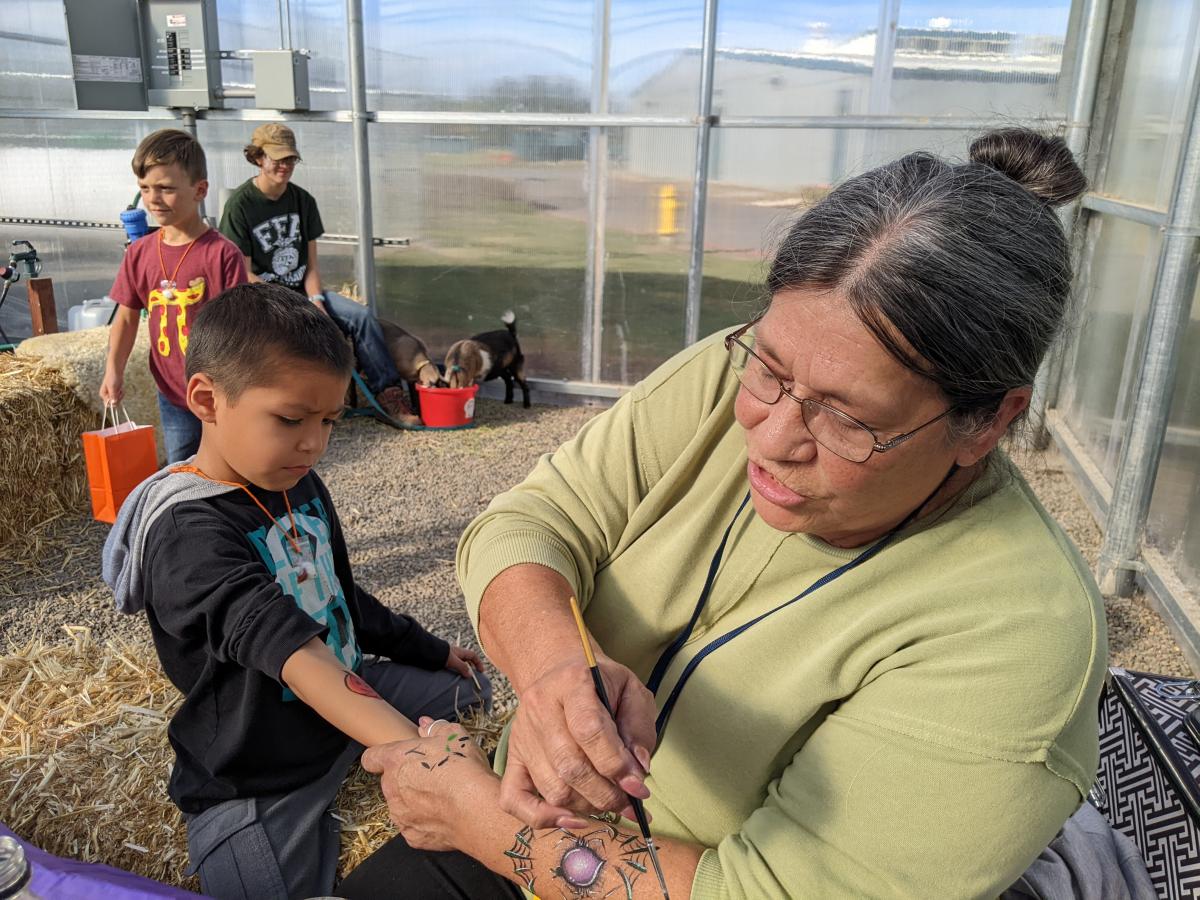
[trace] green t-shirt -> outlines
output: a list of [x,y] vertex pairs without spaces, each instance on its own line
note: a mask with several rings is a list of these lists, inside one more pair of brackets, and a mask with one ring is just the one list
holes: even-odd
[[220,231],[251,259],[251,271],[264,281],[278,283],[303,293],[308,264],[308,243],[325,233],[316,201],[306,190],[292,183],[288,184],[283,194],[273,201],[259,190],[252,177],[236,189],[226,202],[220,224]]

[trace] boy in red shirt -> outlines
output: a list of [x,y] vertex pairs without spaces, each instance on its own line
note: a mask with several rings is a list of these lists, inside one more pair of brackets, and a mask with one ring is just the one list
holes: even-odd
[[99,394],[106,404],[120,403],[124,395],[124,371],[136,339],[140,310],[149,309],[150,366],[158,391],[158,398],[168,462],[179,462],[194,455],[200,443],[201,422],[187,409],[185,365],[189,328],[202,304],[231,287],[248,281],[242,254],[235,245],[202,220],[199,207],[208,190],[205,152],[195,138],[179,129],[162,129],[146,137],[138,147],[131,162],[145,206],[161,226],[158,231],[136,241],[128,249],[109,295],[119,304],[111,327],[106,372]]

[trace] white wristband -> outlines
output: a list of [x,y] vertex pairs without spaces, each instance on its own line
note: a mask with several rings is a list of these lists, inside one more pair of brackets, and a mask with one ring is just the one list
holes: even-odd
[[323,303],[325,299],[323,293],[317,293],[311,294],[308,298],[311,302],[318,303]]

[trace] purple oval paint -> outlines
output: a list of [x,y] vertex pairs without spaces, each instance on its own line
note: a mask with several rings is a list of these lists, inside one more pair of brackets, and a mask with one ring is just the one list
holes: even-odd
[[563,856],[561,861],[560,870],[566,881],[573,886],[582,888],[591,887],[598,879],[605,863],[590,847],[578,846],[567,851]]

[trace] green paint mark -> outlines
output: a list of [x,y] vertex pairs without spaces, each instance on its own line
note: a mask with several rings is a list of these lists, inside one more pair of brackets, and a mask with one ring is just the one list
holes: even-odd
[[528,840],[524,835],[524,832],[520,832],[515,835],[516,840],[521,844],[526,847],[530,847],[531,846]]
[[618,869],[618,873],[623,881],[627,900],[633,900],[633,889],[631,881],[625,873]]

